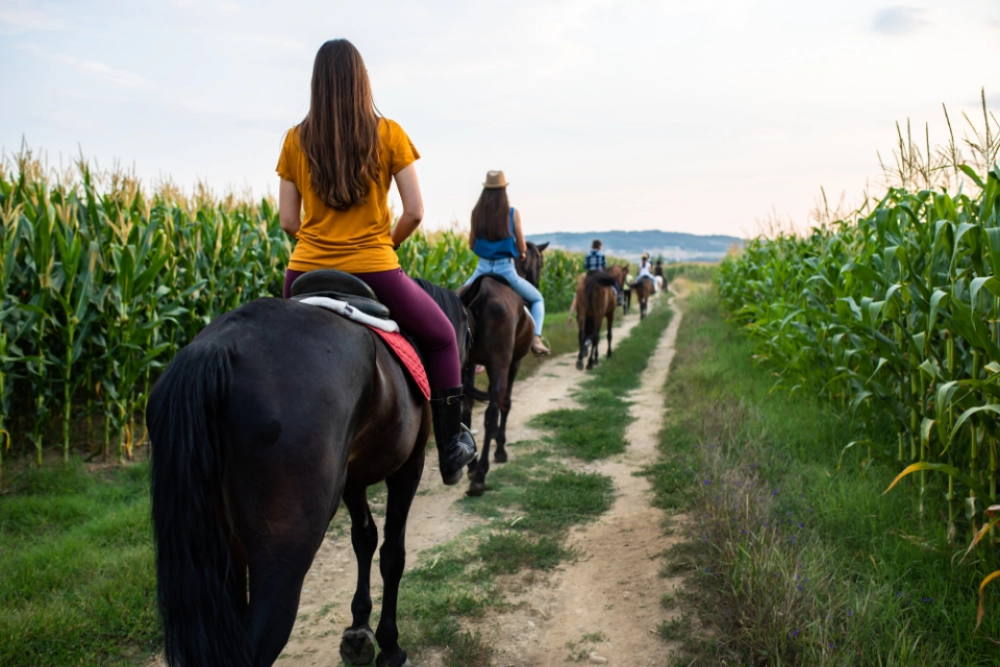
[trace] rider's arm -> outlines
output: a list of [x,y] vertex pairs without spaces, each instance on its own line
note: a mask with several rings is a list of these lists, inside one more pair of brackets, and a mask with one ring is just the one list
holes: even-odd
[[423,214],[422,198],[415,168],[412,163],[393,175],[400,195],[403,211],[392,231],[392,242],[397,247],[405,241],[417,228],[422,220]]
[[515,240],[521,260],[523,260],[526,256],[526,243],[522,231],[520,214],[518,210],[515,209],[514,216],[514,228]]
[[294,182],[281,178],[279,188],[279,219],[282,230],[291,237],[295,238],[301,226],[301,216],[302,198]]

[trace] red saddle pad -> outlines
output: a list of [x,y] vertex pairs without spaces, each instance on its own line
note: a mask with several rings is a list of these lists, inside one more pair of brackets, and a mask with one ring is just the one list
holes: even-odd
[[388,332],[372,327],[368,328],[379,336],[393,351],[408,371],[426,400],[430,400],[430,390],[428,378],[425,369],[417,352],[408,340],[400,332]]

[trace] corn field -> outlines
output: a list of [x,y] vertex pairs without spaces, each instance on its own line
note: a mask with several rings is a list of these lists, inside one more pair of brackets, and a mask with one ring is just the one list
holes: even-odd
[[[0,459],[13,448],[30,451],[40,466],[46,451],[57,448],[67,460],[74,445],[86,442],[92,454],[126,459],[141,440],[141,414],[157,372],[214,317],[257,297],[280,295],[284,272],[293,243],[280,230],[276,207],[269,199],[254,203],[230,197],[214,198],[203,187],[190,199],[168,186],[146,195],[136,179],[120,173],[98,175],[81,159],[72,175],[50,176],[26,150],[11,163],[0,167],[0,277],[3,296],[0,320]],[[409,274],[451,288],[459,286],[476,265],[465,235],[449,231],[414,235],[400,250],[400,261]],[[568,304],[582,261],[579,255],[549,251],[541,289],[553,305]]]
[[[935,165],[930,148],[918,152],[901,130],[896,175],[903,185],[890,188],[876,204],[844,220],[823,223],[804,236],[787,233],[749,241],[741,254],[725,259],[718,272],[719,292],[728,311],[755,338],[757,359],[778,369],[779,385],[793,392],[820,395],[854,415],[874,434],[889,420],[895,440],[890,444],[868,440],[845,444],[845,452],[856,448],[864,453],[864,465],[875,459],[887,460],[901,472],[894,482],[917,472],[917,510],[923,515],[928,493],[943,491],[948,503],[949,539],[967,530],[972,549],[988,533],[1000,522],[998,488],[1000,477],[1000,169],[995,163],[1000,141],[991,130],[991,116],[986,115],[986,131],[968,143],[980,151],[977,167],[957,163],[954,140]],[[945,175],[954,183],[964,176],[972,194],[933,185]]]

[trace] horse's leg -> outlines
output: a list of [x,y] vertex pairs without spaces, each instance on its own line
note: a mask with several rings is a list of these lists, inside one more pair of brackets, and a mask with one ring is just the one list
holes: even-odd
[[386,480],[388,491],[383,545],[380,551],[380,570],[383,581],[383,600],[381,617],[375,634],[381,649],[376,662],[377,667],[401,667],[409,664],[405,653],[398,644],[398,630],[396,621],[399,584],[405,565],[405,533],[408,514],[421,477],[424,461],[423,447],[417,447],[404,465]]
[[499,407],[501,399],[506,390],[506,375],[503,370],[497,369],[495,361],[487,366],[487,372],[490,378],[489,395],[489,403],[484,415],[484,433],[483,444],[475,470],[467,493],[471,496],[481,496],[485,490],[485,478],[488,473],[490,465],[489,460],[491,441],[497,438],[498,428]]
[[352,614],[352,625],[344,630],[341,640],[340,649],[341,658],[349,665],[369,665],[375,655],[374,636],[369,624],[372,605],[370,594],[370,580],[371,564],[378,542],[378,534],[367,501],[365,487],[354,488],[349,485],[345,490],[343,498],[351,517],[351,538],[358,565],[357,583],[356,590],[351,606]]
[[578,357],[576,365],[577,370],[584,371],[584,359],[588,354],[588,346],[589,336],[586,334],[584,326],[581,324],[578,328],[578,342],[579,348]]
[[589,353],[590,353],[589,360],[587,367],[588,370],[599,364],[599,353],[600,331],[600,325],[601,321],[597,320],[594,333],[592,335]]
[[[467,392],[464,394],[461,422],[471,429],[472,425],[471,419],[471,415],[474,404],[474,400],[471,394]],[[463,387],[474,387],[475,383],[475,363],[468,363],[462,370]]]
[[302,585],[321,540],[327,522],[297,522],[289,521],[267,536],[266,540],[256,543],[248,555],[249,571],[249,605],[247,636],[255,667],[271,667],[288,641],[296,619]]
[[494,461],[500,463],[505,463],[509,459],[505,449],[506,441],[506,426],[507,420],[512,404],[512,389],[521,361],[519,358],[511,364],[508,374],[506,390],[502,398],[500,406],[500,422],[497,437],[497,442],[494,457]]
[[[469,390],[466,390],[463,400],[463,407],[461,420],[463,424],[472,429],[472,412],[475,401]],[[475,387],[475,363],[469,362],[463,369],[463,387]],[[475,458],[468,464],[467,473],[470,478],[473,476],[477,463]]]
[[614,316],[615,310],[611,310],[607,317],[607,356],[609,359],[612,355],[612,347],[613,325]]

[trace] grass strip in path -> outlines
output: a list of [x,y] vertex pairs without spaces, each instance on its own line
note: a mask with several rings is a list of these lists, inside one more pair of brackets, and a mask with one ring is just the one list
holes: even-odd
[[669,558],[668,570],[690,572],[688,596],[702,625],[715,627],[702,642],[691,638],[695,619],[688,615],[660,631],[664,636],[686,638],[688,654],[678,665],[1000,665],[998,648],[985,637],[1000,637],[1000,604],[989,604],[980,634],[974,634],[977,582],[997,564],[983,561],[990,556],[976,553],[960,565],[954,556],[963,545],[949,544],[943,528],[948,509],[943,498],[923,498],[927,520],[921,526],[915,489],[882,496],[896,468],[871,466],[864,472],[850,453],[839,471],[837,458],[846,443],[863,438],[892,439],[893,434],[863,433],[845,416],[816,401],[771,390],[775,381],[769,369],[752,364],[752,344],[726,325],[712,289],[686,300],[674,364],[667,382],[667,415],[661,438],[662,461],[648,469],[661,508],[684,508],[691,515],[689,540]]
[[464,510],[487,518],[489,524],[467,530],[452,541],[423,553],[421,565],[405,573],[400,587],[399,620],[402,633],[401,644],[417,658],[429,650],[446,648],[443,664],[453,667],[474,667],[491,664],[492,648],[480,635],[462,631],[459,619],[481,617],[488,608],[502,607],[504,603],[497,577],[529,570],[549,571],[574,554],[562,545],[569,526],[595,519],[609,508],[613,498],[611,480],[607,476],[574,472],[561,465],[540,443],[520,442],[515,444],[521,454],[515,459],[491,471],[491,494],[478,498],[467,498],[460,501]]
[[533,426],[554,430],[551,441],[567,453],[587,461],[623,452],[626,446],[625,431],[632,419],[629,415],[627,393],[639,387],[642,374],[672,316],[663,296],[660,303],[649,311],[648,316],[632,329],[631,334],[616,347],[610,360],[602,356],[602,361],[590,374],[575,397],[584,407],[559,409],[541,414],[529,422]]

